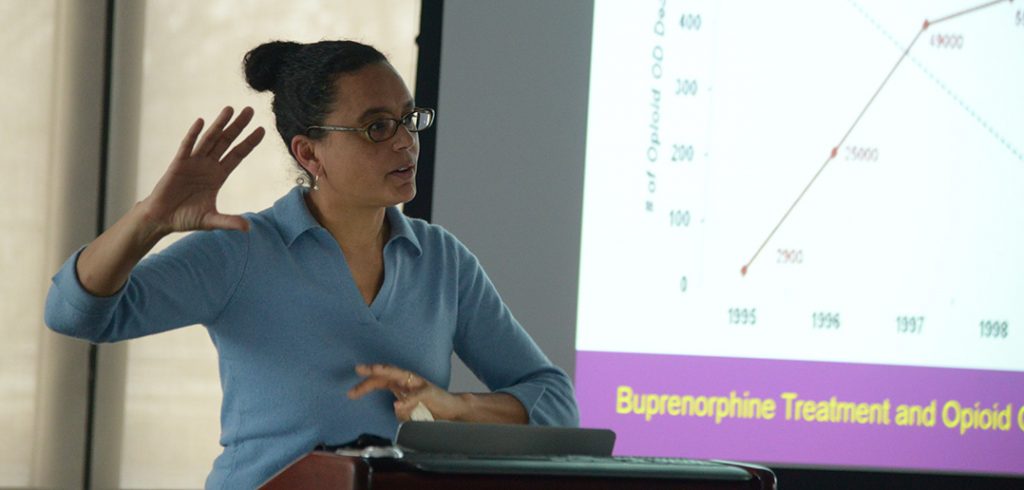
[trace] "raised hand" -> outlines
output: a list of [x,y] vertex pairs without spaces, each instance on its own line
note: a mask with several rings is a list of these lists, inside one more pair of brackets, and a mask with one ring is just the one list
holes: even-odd
[[147,218],[160,235],[178,231],[221,229],[248,230],[248,223],[242,216],[221,214],[217,211],[216,204],[217,196],[226,179],[239,164],[260,142],[265,134],[263,127],[257,128],[244,139],[228,151],[231,146],[252,119],[254,112],[252,108],[246,106],[232,122],[233,107],[225,107],[201,137],[204,121],[198,118],[189,129],[170,165],[150,195],[143,201]]

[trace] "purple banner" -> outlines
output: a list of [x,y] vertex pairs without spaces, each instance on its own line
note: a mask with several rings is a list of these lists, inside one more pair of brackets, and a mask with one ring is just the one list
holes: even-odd
[[608,428],[617,432],[616,454],[740,460],[759,463],[868,468],[882,468],[1024,475],[1024,373],[1014,372],[839,363],[617,353],[579,351],[577,355],[576,384],[582,426]]

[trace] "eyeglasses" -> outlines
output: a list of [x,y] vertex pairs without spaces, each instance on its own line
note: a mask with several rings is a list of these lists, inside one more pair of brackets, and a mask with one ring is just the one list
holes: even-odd
[[333,131],[352,131],[365,133],[366,137],[374,142],[382,142],[390,139],[396,134],[400,125],[404,127],[410,132],[415,133],[425,130],[432,126],[435,113],[433,109],[425,108],[416,108],[399,119],[391,118],[384,118],[373,121],[361,128],[337,126],[308,126],[307,132],[312,130]]

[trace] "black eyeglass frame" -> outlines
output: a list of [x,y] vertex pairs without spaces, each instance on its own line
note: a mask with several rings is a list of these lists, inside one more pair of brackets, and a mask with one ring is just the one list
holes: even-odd
[[[371,142],[380,143],[389,140],[394,137],[400,127],[404,126],[409,132],[416,133],[423,131],[432,127],[435,117],[435,113],[434,109],[417,107],[400,118],[383,118],[372,121],[362,127],[350,127],[327,125],[318,125],[306,127],[307,132],[315,130],[345,132],[362,132]],[[370,128],[375,125],[387,121],[393,122],[394,126],[389,135],[380,139],[376,139],[372,137]],[[415,116],[416,124],[409,127]],[[425,123],[420,123],[422,119],[426,119]]]

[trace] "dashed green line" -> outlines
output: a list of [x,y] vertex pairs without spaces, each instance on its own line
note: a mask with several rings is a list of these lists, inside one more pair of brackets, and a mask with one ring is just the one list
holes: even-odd
[[[959,96],[929,70],[917,59],[913,55],[908,55],[912,62],[946,93],[951,98],[956,102],[976,121],[989,133],[1015,156],[1020,160],[1024,161],[1024,154],[996,130]],[[901,52],[905,49],[898,41],[854,0],[848,1],[856,9]]]

